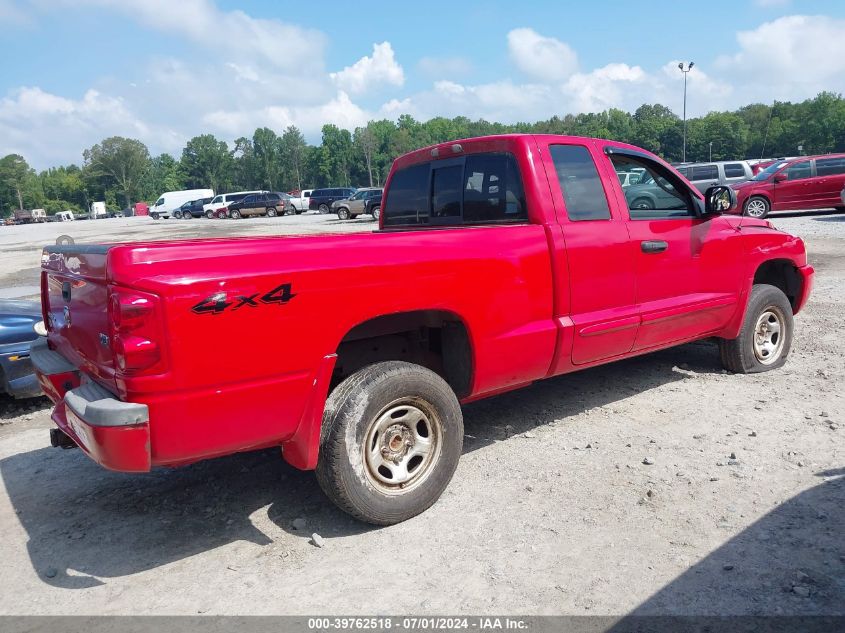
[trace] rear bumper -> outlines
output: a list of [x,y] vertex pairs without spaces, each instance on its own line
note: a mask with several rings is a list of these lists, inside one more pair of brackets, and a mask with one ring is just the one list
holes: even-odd
[[814,276],[815,272],[813,267],[808,264],[797,269],[802,278],[801,293],[796,299],[793,312],[797,314],[805,305],[812,291],[814,283]]
[[81,382],[80,372],[58,353],[50,350],[45,339],[33,347],[32,360],[42,388],[55,405],[52,415],[53,422],[96,462],[109,469],[127,472],[147,472],[151,467],[149,413],[147,405],[120,401],[104,388],[93,382]]

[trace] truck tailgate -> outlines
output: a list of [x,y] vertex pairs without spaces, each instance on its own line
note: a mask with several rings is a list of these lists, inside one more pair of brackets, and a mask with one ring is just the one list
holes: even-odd
[[107,256],[110,245],[59,245],[45,247],[42,258],[42,301],[45,320],[49,331],[48,338],[52,347],[77,366],[109,385],[114,384],[114,358],[109,340]]

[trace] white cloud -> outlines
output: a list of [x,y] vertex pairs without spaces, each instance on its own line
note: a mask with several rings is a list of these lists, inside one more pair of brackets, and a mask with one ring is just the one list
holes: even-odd
[[507,36],[509,53],[516,66],[524,73],[534,78],[546,81],[559,81],[564,80],[574,73],[578,67],[577,55],[566,43],[554,38],[542,36],[532,29],[528,28],[517,28],[509,32]]
[[364,56],[352,65],[338,72],[329,74],[332,79],[340,89],[355,94],[361,94],[375,87],[386,84],[401,87],[404,83],[404,70],[397,62],[390,42],[383,42],[379,44],[374,44],[372,57]]
[[765,8],[769,8],[784,7],[790,4],[791,0],[754,0],[754,4],[760,7]]
[[765,99],[801,99],[813,96],[821,90],[842,91],[845,87],[845,20],[822,16],[792,15],[767,22],[752,30],[739,32],[736,37],[740,48],[736,54],[720,57],[716,63],[717,69],[743,87],[743,94],[763,94]]
[[620,63],[613,63],[601,68],[596,69],[589,73],[576,73],[569,78],[563,88],[564,94],[568,95],[576,111],[597,111],[618,106],[623,100],[623,91],[630,91],[633,84],[643,85],[649,83],[649,78],[640,66],[630,66]]
[[0,100],[0,155],[11,153],[20,153],[37,165],[55,164],[70,161],[81,163],[82,151],[103,138],[114,135],[125,135],[163,144],[168,144],[169,131],[151,127],[140,120],[129,110],[123,100],[101,94],[94,90],[89,90],[79,99],[71,99],[46,92],[38,87],[25,87],[17,90],[9,97]]
[[474,69],[471,61],[463,57],[458,56],[452,57],[433,57],[427,56],[420,59],[417,66],[421,73],[436,80],[451,79],[467,75]]
[[11,0],[0,0],[0,23],[6,27],[11,26],[23,26],[31,24],[31,17]]

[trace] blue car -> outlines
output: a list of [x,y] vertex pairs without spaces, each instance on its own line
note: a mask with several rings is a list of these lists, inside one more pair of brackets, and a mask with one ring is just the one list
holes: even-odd
[[15,398],[26,398],[41,395],[41,389],[34,372],[30,357],[30,344],[40,337],[36,325],[43,332],[43,327],[40,304],[36,302],[16,300],[0,300],[0,389]]

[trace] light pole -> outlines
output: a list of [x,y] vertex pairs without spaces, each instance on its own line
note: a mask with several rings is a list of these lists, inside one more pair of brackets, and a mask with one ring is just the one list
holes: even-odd
[[683,74],[684,78],[683,114],[683,153],[682,162],[686,162],[686,105],[687,83],[687,75],[695,64],[691,60],[687,65],[687,69],[684,69],[684,62],[679,62],[678,67]]
[[709,157],[708,162],[712,162],[712,147],[713,143],[711,140],[709,143]]

